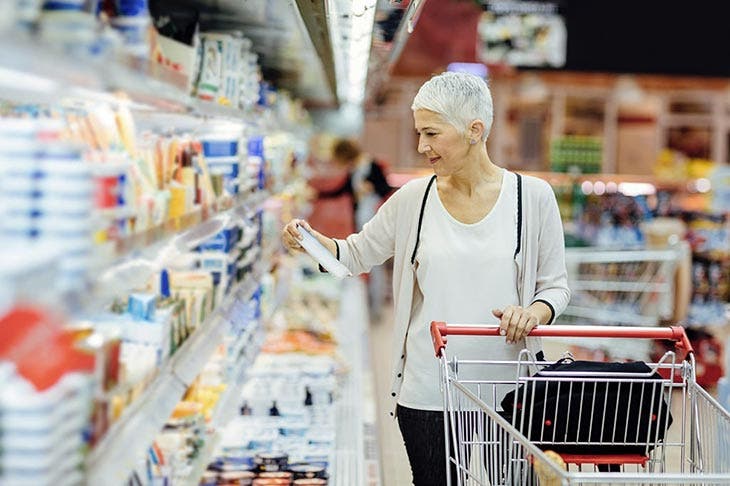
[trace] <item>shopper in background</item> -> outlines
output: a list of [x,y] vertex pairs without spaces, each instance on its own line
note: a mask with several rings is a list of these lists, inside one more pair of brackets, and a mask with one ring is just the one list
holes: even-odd
[[356,231],[360,231],[365,223],[375,215],[377,209],[384,199],[393,189],[388,183],[381,163],[367,153],[362,151],[360,146],[356,141],[348,139],[339,139],[334,144],[332,150],[332,161],[339,166],[344,167],[348,173],[347,177],[341,186],[332,190],[318,192],[318,198],[322,199],[338,197],[347,194],[352,195]]
[[[337,165],[343,167],[347,170],[347,177],[341,186],[332,190],[319,192],[318,198],[323,199],[340,197],[345,194],[349,194],[352,198],[355,231],[361,231],[365,223],[372,219],[378,208],[393,189],[388,182],[381,162],[362,150],[360,146],[356,141],[342,138],[336,141],[332,149],[332,161]],[[369,272],[369,304],[373,321],[378,319],[385,299],[386,283],[385,269],[381,266],[375,266]]]
[[[555,196],[547,182],[536,178],[517,175],[493,164],[485,146],[493,119],[492,98],[485,80],[471,74],[447,72],[432,78],[421,87],[412,104],[419,152],[425,156],[435,175],[411,181],[394,193],[360,232],[336,241],[314,231],[314,235],[354,274],[365,272],[394,256],[393,287],[395,311],[394,362],[391,396],[401,430],[416,486],[446,484],[446,469],[442,395],[439,389],[439,370],[428,328],[432,320],[462,323],[499,323],[504,339],[449,336],[449,352],[461,359],[515,360],[520,350],[527,347],[537,354],[541,350],[539,341],[526,336],[537,324],[549,324],[566,308],[570,295],[567,283],[562,225]],[[300,251],[298,224],[311,231],[306,221],[292,220],[283,230],[282,240],[287,248]],[[495,369],[488,375],[475,378],[514,380],[514,368]],[[460,379],[471,379],[460,371]]]

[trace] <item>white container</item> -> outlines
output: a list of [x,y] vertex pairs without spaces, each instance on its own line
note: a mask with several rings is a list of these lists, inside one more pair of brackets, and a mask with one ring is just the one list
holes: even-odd
[[91,176],[91,169],[88,163],[80,159],[46,158],[42,158],[39,163],[41,171],[48,177],[58,177],[76,179],[89,179]]
[[17,137],[34,137],[38,127],[36,119],[26,118],[0,118],[0,136]]
[[74,197],[92,197],[94,188],[91,178],[75,179],[44,178],[38,181],[38,190],[49,195],[66,195]]
[[21,176],[16,174],[11,176],[0,177],[0,197],[15,196],[36,198],[40,196],[37,180],[30,176]]

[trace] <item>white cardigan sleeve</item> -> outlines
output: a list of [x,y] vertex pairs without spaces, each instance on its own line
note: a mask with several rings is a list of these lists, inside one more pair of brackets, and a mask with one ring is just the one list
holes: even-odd
[[344,239],[336,239],[335,242],[338,246],[339,260],[355,275],[369,272],[372,267],[383,263],[394,254],[396,233],[396,219],[398,207],[404,198],[405,186],[392,195],[379,209],[371,220],[364,224],[363,229],[358,233],[353,234]]
[[554,193],[548,183],[541,181],[540,188],[540,223],[539,227],[537,273],[534,301],[541,301],[553,309],[553,319],[562,313],[568,305],[571,294],[568,286],[565,259],[565,248],[562,222]]

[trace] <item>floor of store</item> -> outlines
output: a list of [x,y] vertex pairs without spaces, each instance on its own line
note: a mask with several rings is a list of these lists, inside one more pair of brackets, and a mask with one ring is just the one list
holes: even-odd
[[381,457],[381,468],[383,480],[382,486],[399,486],[412,484],[412,477],[404,446],[397,423],[389,418],[388,400],[390,381],[390,360],[389,351],[391,347],[393,328],[392,304],[385,305],[379,317],[371,323],[370,341],[371,345],[372,362],[374,366],[377,398],[378,422]]

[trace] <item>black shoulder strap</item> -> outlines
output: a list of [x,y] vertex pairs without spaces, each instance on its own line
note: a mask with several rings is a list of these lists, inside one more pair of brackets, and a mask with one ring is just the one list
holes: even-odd
[[414,248],[411,259],[411,263],[412,265],[415,261],[416,254],[419,246],[420,240],[420,235],[423,219],[426,204],[431,187],[433,183],[436,179],[436,174],[430,180],[424,193],[420,210],[415,247]]
[[516,172],[517,182],[517,242],[515,251],[514,255],[515,259],[519,253],[521,249],[521,243],[522,221],[522,176]]

